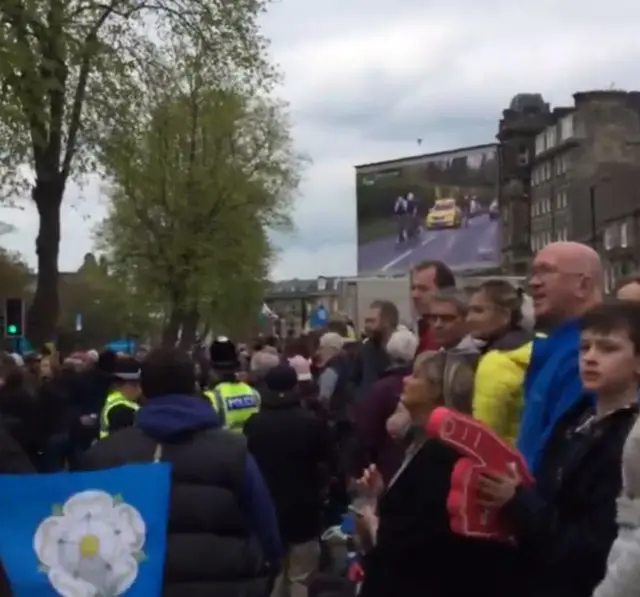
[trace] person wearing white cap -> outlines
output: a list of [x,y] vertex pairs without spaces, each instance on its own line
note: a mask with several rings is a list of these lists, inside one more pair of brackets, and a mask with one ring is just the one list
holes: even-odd
[[303,356],[298,354],[293,356],[288,359],[289,364],[296,372],[298,383],[298,393],[303,404],[309,407],[313,410],[317,409],[318,405],[317,400],[317,390],[311,369],[312,365],[311,361]]
[[289,365],[296,371],[298,382],[305,382],[312,381],[311,365],[309,360],[300,355],[297,355],[289,358]]

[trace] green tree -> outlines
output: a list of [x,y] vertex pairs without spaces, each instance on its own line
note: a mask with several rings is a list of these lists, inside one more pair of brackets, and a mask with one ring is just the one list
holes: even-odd
[[[39,213],[39,228],[36,242],[37,260],[37,290],[29,313],[28,328],[31,337],[38,342],[51,338],[58,314],[58,254],[60,238],[60,209],[67,181],[96,171],[96,148],[118,118],[120,111],[136,101],[148,64],[156,60],[174,43],[197,46],[210,57],[218,72],[240,84],[268,89],[275,75],[265,57],[265,41],[259,33],[258,20],[268,0],[245,0],[241,2],[217,0],[1,0],[0,9],[0,183],[3,196],[12,198],[29,191]],[[150,32],[150,22],[156,30]]]
[[122,276],[154,298],[167,315],[164,343],[173,344],[181,327],[186,344],[195,334],[196,326],[203,316],[209,324],[243,317],[242,310],[259,304],[272,253],[265,229],[290,227],[291,202],[299,181],[302,159],[294,152],[283,105],[265,95],[250,93],[234,84],[224,87],[207,82],[198,56],[192,60],[175,60],[179,71],[195,74],[182,78],[176,72],[160,73],[151,86],[147,104],[135,107],[131,117],[115,128],[104,148],[103,161],[113,183],[110,211],[98,233],[99,245]]
[[31,280],[31,275],[27,266],[20,254],[0,248],[0,299],[13,298],[26,298],[29,293],[29,288]]

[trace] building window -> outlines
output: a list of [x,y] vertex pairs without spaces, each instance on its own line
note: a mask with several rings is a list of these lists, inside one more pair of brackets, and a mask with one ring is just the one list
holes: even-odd
[[614,229],[610,226],[605,229],[604,234],[604,246],[605,250],[611,250],[614,245]]
[[523,145],[519,147],[517,161],[520,166],[525,166],[529,164],[529,151],[527,147]]
[[536,136],[535,145],[535,155],[539,155],[545,151],[545,136],[544,132]]
[[550,126],[546,131],[546,135],[545,144],[547,149],[551,148],[555,146],[557,142],[557,131],[556,126]]
[[610,292],[613,287],[612,280],[612,275],[613,273],[609,265],[605,265],[604,272],[604,288],[606,295]]
[[574,114],[569,114],[562,119],[560,123],[560,136],[562,141],[572,138],[574,135]]
[[565,208],[567,205],[567,195],[565,191],[562,191],[557,195],[556,200],[556,208],[559,210]]
[[546,212],[547,213],[551,213],[552,209],[551,208],[551,202],[550,198],[546,198],[545,202]]
[[629,247],[628,246],[628,224],[627,222],[623,222],[620,226],[620,247],[625,248]]

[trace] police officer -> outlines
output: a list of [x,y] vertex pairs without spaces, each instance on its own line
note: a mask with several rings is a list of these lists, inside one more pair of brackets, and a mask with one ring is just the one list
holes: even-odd
[[233,431],[241,432],[245,423],[251,416],[259,411],[260,403],[260,397],[258,392],[248,384],[238,379],[238,372],[240,365],[238,353],[234,344],[227,337],[217,337],[210,346],[210,359],[213,370],[219,381],[213,388],[203,393],[210,400],[213,407],[221,418],[224,426]]
[[112,390],[108,395],[99,418],[100,439],[104,439],[111,433],[119,429],[133,426],[135,422],[135,416],[140,406],[139,401],[141,396],[140,383],[140,363],[132,357],[121,357],[116,360],[113,376]]

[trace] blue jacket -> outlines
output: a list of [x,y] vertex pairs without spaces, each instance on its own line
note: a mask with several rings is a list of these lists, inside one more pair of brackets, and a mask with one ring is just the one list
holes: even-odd
[[535,337],[531,359],[524,382],[524,408],[517,445],[534,474],[551,433],[560,418],[578,403],[584,395],[579,373],[579,356],[580,334],[579,319],[573,319],[559,327],[546,337]]

